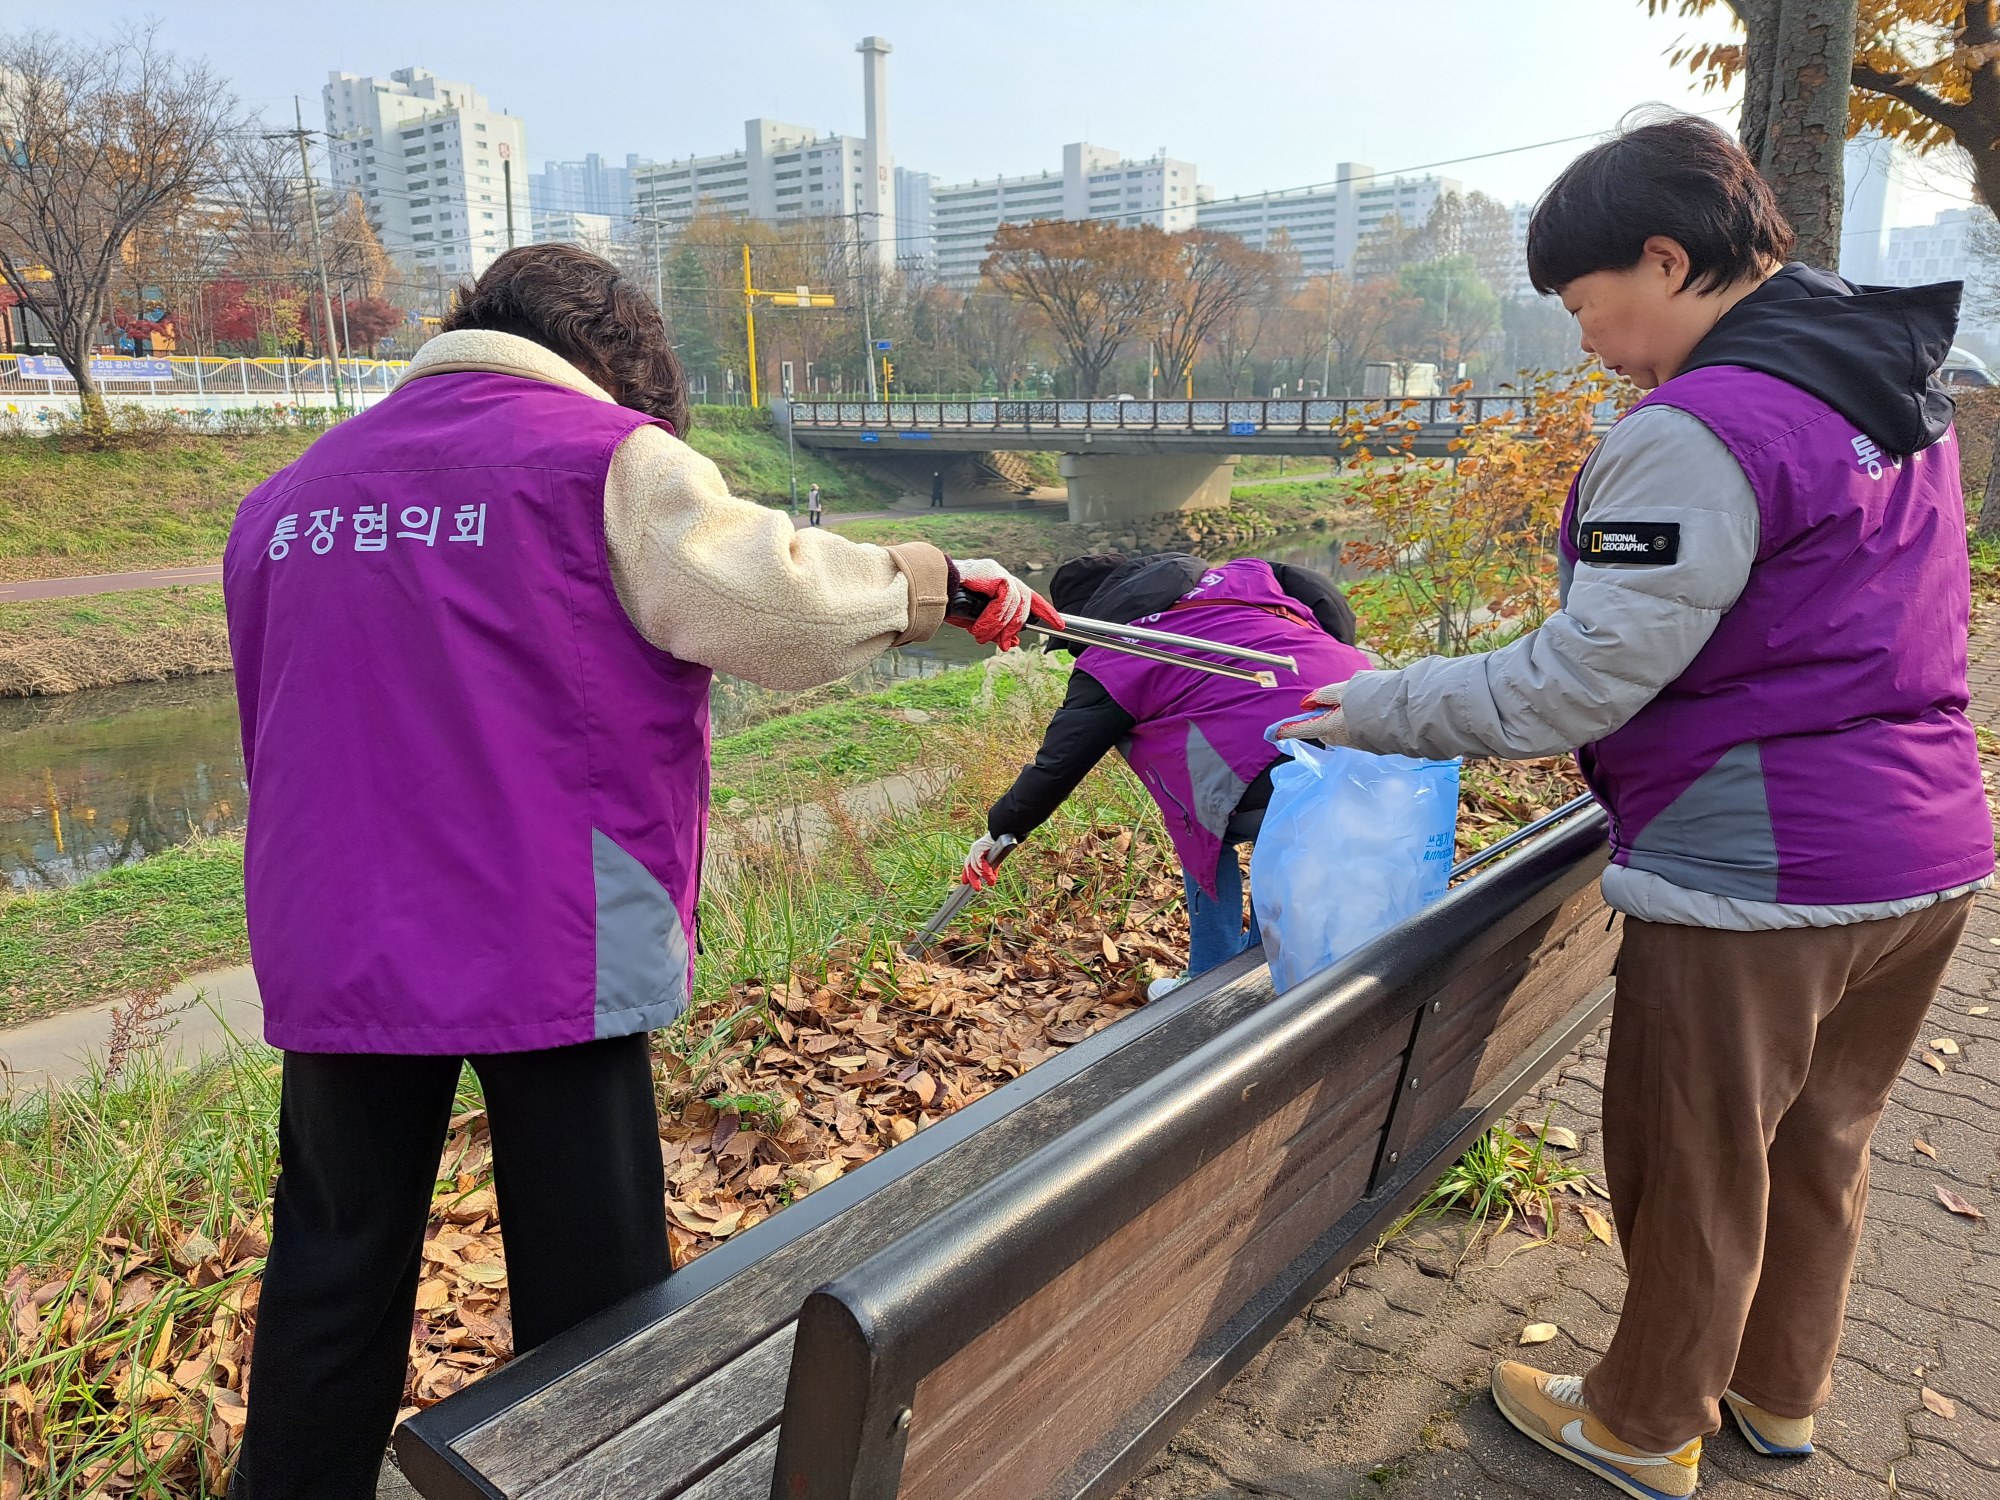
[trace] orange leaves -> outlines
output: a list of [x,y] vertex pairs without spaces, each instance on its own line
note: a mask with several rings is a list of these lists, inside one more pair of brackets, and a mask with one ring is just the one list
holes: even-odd
[[1484,648],[1539,622],[1556,606],[1554,554],[1557,526],[1570,481],[1595,442],[1594,426],[1601,404],[1623,389],[1597,369],[1531,376],[1506,402],[1458,403],[1460,428],[1448,457],[1418,460],[1410,455],[1410,422],[1397,407],[1348,440],[1371,454],[1383,440],[1392,444],[1402,461],[1360,471],[1352,493],[1370,517],[1370,538],[1348,545],[1348,560],[1378,575],[1353,591],[1371,646],[1394,661]]

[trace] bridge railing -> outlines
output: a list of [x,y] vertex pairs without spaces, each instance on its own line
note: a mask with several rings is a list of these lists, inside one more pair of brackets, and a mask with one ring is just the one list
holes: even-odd
[[1233,400],[1085,400],[1017,399],[858,401],[797,401],[791,406],[793,424],[806,429],[986,429],[1011,432],[1092,430],[1123,433],[1238,435],[1344,432],[1355,424],[1389,420],[1414,421],[1428,427],[1468,425],[1489,418],[1521,416],[1525,404],[1514,395],[1468,395],[1456,397]]

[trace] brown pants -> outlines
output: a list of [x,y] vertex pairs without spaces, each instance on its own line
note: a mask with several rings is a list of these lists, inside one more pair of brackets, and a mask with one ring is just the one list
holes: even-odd
[[1725,1387],[1782,1417],[1806,1417],[1826,1402],[1866,1200],[1871,1135],[1927,1013],[1971,909],[1970,896],[1902,917],[1831,928],[1736,932],[1626,921],[1603,1096],[1606,1174],[1630,1280],[1618,1328],[1606,1356],[1586,1378],[1586,1400],[1612,1432],[1631,1445],[1664,1452],[1720,1427],[1719,1399]]

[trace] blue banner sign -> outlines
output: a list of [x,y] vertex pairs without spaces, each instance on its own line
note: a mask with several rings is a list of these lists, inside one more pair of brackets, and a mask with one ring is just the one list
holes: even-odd
[[[172,380],[174,376],[171,360],[163,358],[106,358],[92,358],[89,368],[92,378],[99,381],[145,381]],[[20,377],[30,379],[71,381],[71,376],[60,360],[52,356],[19,356],[17,373]]]
[[870,432],[864,432],[859,435],[859,441],[863,443],[879,443],[880,437],[878,433]]
[[1228,433],[1233,436],[1254,435],[1258,429],[1257,423],[1250,421],[1231,421],[1228,425]]

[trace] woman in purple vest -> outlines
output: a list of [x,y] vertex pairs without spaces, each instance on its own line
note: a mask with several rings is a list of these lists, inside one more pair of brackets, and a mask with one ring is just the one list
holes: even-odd
[[1562,607],[1541,629],[1494,653],[1362,674],[1314,698],[1335,711],[1292,732],[1383,753],[1532,757],[1574,748],[1611,822],[1612,861],[1602,888],[1626,919],[1604,1096],[1605,1160],[1630,1284],[1608,1353],[1581,1380],[1503,1362],[1492,1377],[1499,1410],[1537,1441],[1637,1496],[1683,1496],[1694,1490],[1701,1442],[1727,1411],[1760,1454],[1809,1454],[1814,1413],[1826,1402],[1867,1190],[1869,1140],[1995,857],[1967,701],[1968,557],[1951,400],[1935,376],[1954,333],[1960,285],[1870,290],[1784,259],[1794,239],[1748,157],[1714,125],[1680,116],[1634,129],[1573,162],[1540,202],[1528,232],[1529,275],[1577,316],[1584,350],[1649,393],[1599,445],[1574,483],[1560,532]]
[[[972,885],[990,884],[994,873],[986,857],[1002,835],[1023,839],[1046,820],[1099,760],[1116,746],[1156,801],[1183,869],[1191,936],[1188,977],[1211,970],[1259,941],[1253,912],[1246,932],[1238,844],[1254,841],[1271,795],[1271,770],[1284,757],[1263,738],[1269,726],[1295,711],[1298,686],[1343,679],[1367,664],[1354,644],[1354,613],[1333,583],[1310,570],[1248,558],[1212,567],[1185,553],[1130,559],[1104,553],[1066,562],[1051,579],[1051,595],[1062,607],[1090,618],[1136,623],[1296,657],[1300,672],[1277,671],[1278,687],[1263,687],[1093,647],[1080,653],[1063,703],[1050,722],[1037,757],[989,812],[988,831],[969,849],[963,877]],[[1180,981],[1160,980],[1151,988],[1154,999]]]
[[388,400],[334,428],[243,502],[225,553],[225,587],[250,790],[246,869],[249,934],[269,1042],[285,1052],[274,1236],[259,1305],[249,1423],[234,1490],[246,1500],[371,1497],[404,1382],[424,1228],[463,1060],[478,1073],[489,1115],[517,1353],[669,1273],[662,1173],[647,1036],[688,1005],[707,805],[711,671],[788,689],[836,679],[892,646],[930,637],[960,583],[990,602],[969,630],[1008,646],[1037,599],[991,562],[952,562],[929,545],[861,546],[730,495],[715,467],[680,440],[689,420],[681,373],[654,305],[606,262],[566,245],[510,250],[467,290]]

